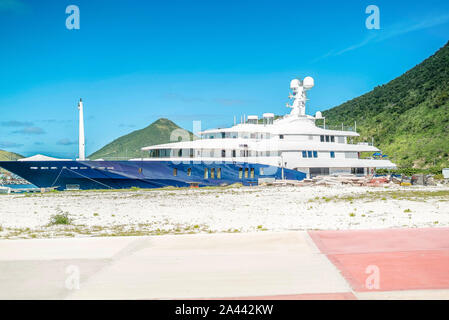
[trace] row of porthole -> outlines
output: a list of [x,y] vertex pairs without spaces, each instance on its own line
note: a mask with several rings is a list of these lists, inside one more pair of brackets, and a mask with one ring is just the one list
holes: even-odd
[[[318,152],[316,151],[302,151],[302,157],[305,158],[317,158],[318,156]],[[335,153],[334,151],[330,151],[330,156],[331,158],[335,158]]]
[[[221,168],[216,168],[218,169],[213,168],[207,169],[209,168],[205,168],[204,171],[204,179],[208,179],[210,175],[211,180],[212,179],[215,179],[215,175],[217,179],[221,179]],[[173,168],[173,176],[177,176],[178,174],[178,170],[177,168]],[[191,168],[187,168],[187,176],[191,176],[192,171]]]
[[[221,179],[221,168],[216,168],[218,169],[212,168],[204,168],[204,179],[215,179],[215,175],[217,179]],[[239,168],[239,179],[243,179],[243,175],[247,180],[248,177],[252,179],[256,178],[255,177],[255,169],[253,168],[245,168],[243,172],[243,168]],[[177,176],[178,174],[178,170],[177,168],[173,168],[173,176]],[[187,168],[187,176],[191,176],[191,168]],[[263,169],[261,168],[260,170],[262,175],[263,173]]]

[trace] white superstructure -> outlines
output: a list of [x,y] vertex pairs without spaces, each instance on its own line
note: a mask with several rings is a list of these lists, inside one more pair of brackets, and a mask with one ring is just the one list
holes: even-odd
[[282,118],[275,119],[274,113],[264,113],[262,119],[250,114],[246,120],[229,128],[212,129],[200,132],[200,139],[150,146],[141,149],[149,152],[150,157],[143,159],[148,161],[165,159],[169,161],[205,161],[212,162],[223,161],[244,162],[258,164],[263,164],[301,171],[310,176],[324,174],[342,174],[346,173],[363,174],[372,174],[376,168],[396,168],[395,164],[386,159],[361,158],[361,152],[371,153],[381,151],[369,143],[361,143],[355,144],[351,141],[360,135],[354,131],[334,130],[319,127],[314,123],[319,119],[324,119],[319,111],[314,117],[306,114],[307,91],[315,85],[312,77],[307,77],[302,80],[298,79],[291,80],[290,87],[292,91],[289,97],[292,101],[286,105],[293,110]]

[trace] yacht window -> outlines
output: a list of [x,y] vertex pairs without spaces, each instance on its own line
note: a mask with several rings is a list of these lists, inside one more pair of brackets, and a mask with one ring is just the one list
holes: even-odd
[[222,157],[226,157],[226,151],[225,150],[221,150],[221,155]]
[[245,173],[244,177],[247,178],[248,178],[248,168],[245,168]]
[[364,174],[364,168],[351,168],[351,173],[354,174]]
[[178,152],[178,157],[182,157],[182,149],[179,149]]
[[334,136],[329,137],[331,138],[331,142],[335,142],[335,136]]
[[317,151],[313,151],[313,157],[316,158],[318,157],[318,155]]
[[335,158],[335,153],[336,152],[332,151],[331,150],[330,155],[331,158]]
[[284,139],[284,135],[279,135],[279,139]]
[[217,179],[221,179],[221,168],[217,168]]
[[242,179],[242,175],[243,169],[241,168],[239,168],[239,179]]
[[254,168],[251,168],[250,173],[250,178],[253,179],[254,179]]
[[307,152],[306,151],[302,151],[302,156],[303,158],[307,158]]
[[208,179],[208,170],[206,167],[204,170],[204,179]]
[[221,136],[223,140],[225,137],[225,132],[221,132]]
[[326,142],[329,142],[330,141],[330,137],[327,135],[324,137],[326,138]]
[[31,170],[37,170],[39,168],[37,167],[30,167]]
[[51,167],[52,171],[53,170],[59,169],[56,167]]
[[191,176],[191,168],[188,168],[187,171],[187,175],[190,176]]
[[232,157],[236,157],[236,150],[232,150]]
[[47,167],[41,167],[41,170],[47,170],[49,168]]
[[259,171],[259,175],[264,175],[264,168],[260,168]]
[[312,151],[307,151],[307,154],[308,158],[312,158]]
[[320,141],[323,142],[325,141],[325,136],[323,135],[320,136]]
[[173,176],[177,176],[177,168],[174,168],[173,171]]
[[212,168],[211,169],[210,175],[211,179],[215,179],[215,170],[216,169]]

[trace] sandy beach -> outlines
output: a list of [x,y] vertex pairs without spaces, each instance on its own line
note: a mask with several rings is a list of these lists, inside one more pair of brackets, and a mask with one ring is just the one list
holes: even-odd
[[[449,226],[449,185],[433,187],[403,187],[395,186],[375,188],[369,187],[334,186],[330,187],[319,186],[301,187],[286,186],[270,187],[235,187],[187,189],[96,191],[53,192],[41,194],[30,194],[4,195],[0,196],[0,237],[12,239],[19,238],[36,238],[92,236],[156,235],[204,233],[304,230],[328,230],[369,229],[407,227],[438,227]],[[66,217],[66,221],[58,222],[55,217]]]

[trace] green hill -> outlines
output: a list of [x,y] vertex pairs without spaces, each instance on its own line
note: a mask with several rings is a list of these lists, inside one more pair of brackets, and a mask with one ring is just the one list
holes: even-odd
[[0,150],[0,161],[16,160],[24,157],[18,154],[2,150]]
[[[88,158],[93,160],[96,159],[115,159],[119,160],[121,159],[138,158],[142,156],[141,149],[143,147],[171,142],[170,137],[173,131],[181,128],[173,122],[162,117],[144,129],[134,131],[115,140],[89,156]],[[192,139],[193,134],[189,131],[190,139]]]
[[449,42],[433,55],[399,77],[363,95],[324,112],[327,124],[353,126],[355,119],[357,123],[357,130],[361,135],[360,140],[369,141],[374,137],[375,145],[379,148],[401,167],[410,167],[424,169],[435,167],[449,167]]

